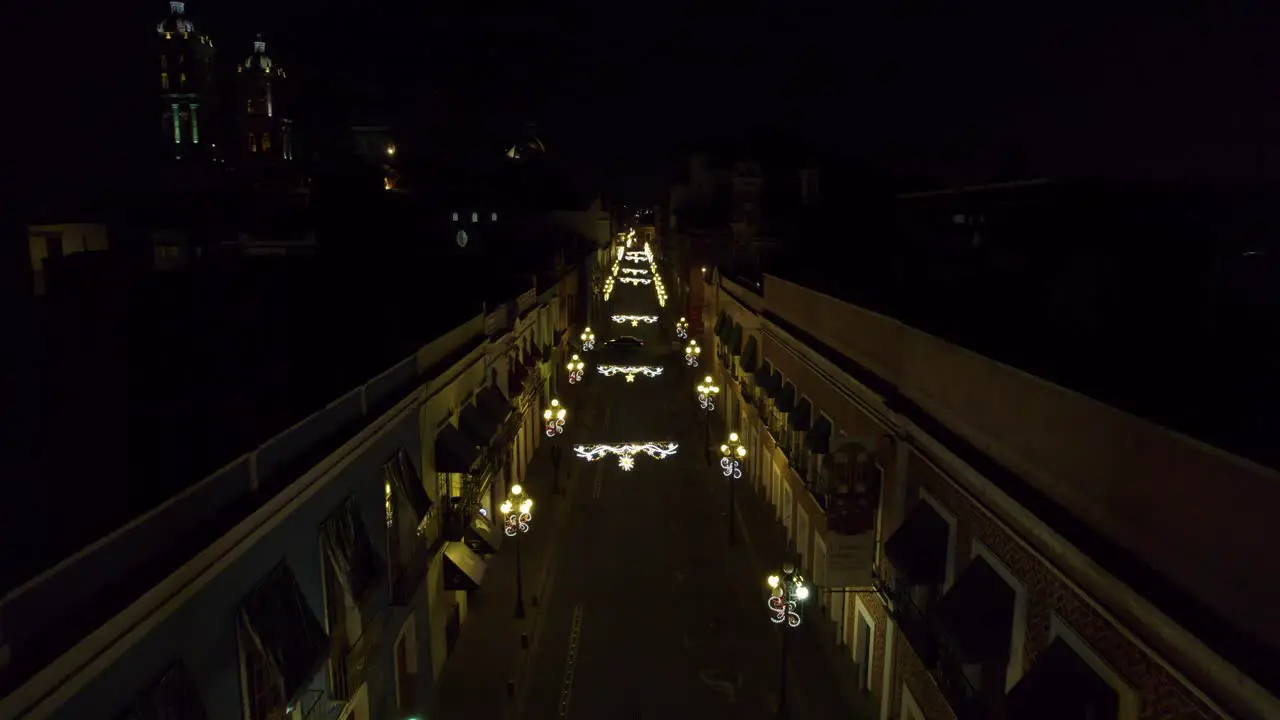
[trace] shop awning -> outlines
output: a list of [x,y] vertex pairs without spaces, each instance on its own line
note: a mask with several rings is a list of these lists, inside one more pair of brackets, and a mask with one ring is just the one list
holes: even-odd
[[758,380],[760,386],[768,397],[776,400],[781,390],[782,380],[781,375],[775,371],[769,371],[763,380]]
[[800,401],[788,415],[788,423],[793,430],[806,432],[810,429],[812,422],[812,410],[810,401],[806,398],[802,398]]
[[788,413],[795,409],[796,396],[794,383],[787,382],[783,387],[776,399],[776,406],[778,411]]
[[930,585],[941,586],[945,581],[946,563],[949,529],[948,524],[928,502],[918,501],[899,527],[884,544],[884,552],[898,573],[904,576],[905,585]]
[[445,423],[437,433],[435,444],[435,472],[469,474],[480,456],[476,441],[466,436],[450,423]]
[[747,373],[755,373],[760,366],[758,356],[758,345],[756,336],[751,336],[747,338],[741,361],[743,371]]
[[478,405],[484,409],[487,414],[498,421],[499,427],[505,422],[513,411],[511,403],[496,385],[490,384],[478,394],[476,401]]
[[160,720],[170,718],[178,718],[194,720],[207,720],[209,716],[190,673],[184,664],[179,661],[169,667],[139,696],[125,713],[121,716],[121,720]]
[[951,589],[943,597],[937,607],[937,615],[945,633],[966,662],[977,664],[1002,663],[1007,661],[1010,650],[1015,592],[981,555],[972,560]]
[[354,498],[349,497],[322,523],[321,534],[322,546],[340,583],[357,606],[381,576],[382,564],[372,544]]
[[292,700],[310,682],[328,656],[330,641],[311,606],[303,595],[294,575],[286,563],[280,562],[242,601],[240,611],[241,621],[246,632],[281,681],[285,697]]
[[503,536],[503,532],[497,529],[490,520],[477,514],[463,532],[463,541],[475,552],[482,555],[489,555],[494,554],[499,550]]
[[830,421],[824,416],[819,413],[804,441],[807,448],[813,453],[826,455],[830,452],[830,443],[832,432]]
[[742,337],[743,333],[741,325],[735,322],[733,323],[729,332],[729,338],[727,344],[731,355],[736,356],[740,356],[742,352]]
[[471,402],[462,407],[459,418],[459,426],[474,442],[478,447],[489,447],[498,429],[499,421],[479,406],[477,402]]
[[447,542],[444,547],[445,564],[444,571],[444,584],[446,590],[459,590],[468,591],[476,589],[481,585],[486,569],[486,564],[484,560],[462,542]]
[[[406,451],[402,447],[384,467],[384,471],[389,478],[396,491],[416,516],[416,525],[420,525],[429,515],[433,503],[422,484],[421,477]],[[448,471],[438,470],[438,472],[450,472]]]
[[1119,698],[1115,690],[1096,674],[1080,656],[1061,638],[1057,638],[1036,658],[1031,668],[1005,697],[1004,720],[1116,720],[1119,713]]

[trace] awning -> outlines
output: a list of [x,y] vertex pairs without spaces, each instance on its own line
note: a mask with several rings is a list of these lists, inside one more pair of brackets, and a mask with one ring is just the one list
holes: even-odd
[[720,325],[719,329],[716,333],[721,342],[727,344],[734,324],[726,315],[724,323]]
[[830,443],[832,432],[830,421],[820,413],[805,438],[804,443],[811,452],[824,455],[830,453]]
[[713,329],[714,334],[718,337],[720,336],[726,324],[727,318],[725,311],[721,311],[718,315],[715,323]]
[[771,374],[767,366],[761,365],[754,370],[752,372],[754,380],[759,387],[766,390],[770,380]]
[[758,354],[758,345],[756,336],[748,337],[741,361],[743,371],[747,373],[755,373],[759,367]]
[[459,418],[459,426],[474,442],[478,447],[489,447],[498,429],[499,421],[484,410],[474,401],[463,406]]
[[258,586],[245,597],[241,604],[240,614],[243,627],[267,662],[280,678],[286,699],[293,699],[311,680],[327,657],[330,641],[309,603],[302,594],[294,575],[286,563],[282,562],[271,570]]
[[457,428],[450,423],[445,423],[437,433],[435,445],[435,471],[442,473],[469,473],[479,458],[480,453],[475,441],[467,437]]
[[980,555],[973,559],[952,588],[943,597],[937,607],[937,615],[946,635],[966,662],[977,664],[1002,663],[1007,661],[1010,648],[1015,592],[1005,581]]
[[732,326],[729,333],[728,348],[732,356],[739,356],[742,352],[742,329],[741,325],[735,322]]
[[[777,398],[781,390],[781,375],[775,371],[770,371],[762,381],[757,376],[757,380],[767,396],[773,399]],[[765,368],[763,366],[761,370],[763,372]]]
[[500,427],[513,411],[512,405],[496,385],[490,384],[477,395],[476,403],[485,410],[486,414],[497,420]]
[[503,533],[496,528],[490,520],[477,514],[463,532],[463,540],[474,552],[484,555],[495,554],[500,547]]
[[1117,720],[1119,705],[1119,696],[1062,638],[1057,638],[1036,658],[1031,668],[1005,697],[1004,719],[1011,720]]
[[779,393],[776,399],[776,406],[778,411],[786,413],[792,411],[795,406],[795,387],[793,383],[787,382],[783,387],[781,393]]
[[942,585],[945,581],[949,526],[928,501],[918,501],[898,528],[885,543],[884,552],[898,573],[903,574],[906,585]]
[[169,718],[178,718],[194,720],[206,720],[209,716],[189,671],[182,662],[178,661],[169,667],[139,696],[125,713],[121,716],[121,720],[163,720]]
[[354,498],[348,497],[339,508],[324,521],[321,530],[322,545],[339,581],[351,599],[358,605],[380,577],[382,566],[361,517]]
[[511,367],[508,387],[512,389],[513,395],[519,390],[523,388],[529,377],[529,372],[514,356],[511,360]]
[[793,430],[806,432],[810,429],[812,422],[812,411],[810,401],[806,398],[802,398],[800,401],[788,415],[788,423]]
[[444,547],[445,564],[444,571],[444,584],[446,590],[458,590],[469,591],[478,588],[482,582],[486,567],[485,561],[462,542],[447,542]]
[[[384,467],[384,471],[403,500],[409,506],[416,516],[415,526],[421,524],[428,517],[433,504],[421,481],[421,477],[406,451],[402,447]],[[437,472],[449,472],[441,469]]]

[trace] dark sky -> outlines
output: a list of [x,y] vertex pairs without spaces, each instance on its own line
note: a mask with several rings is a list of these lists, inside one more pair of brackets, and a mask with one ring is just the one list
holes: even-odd
[[[376,77],[419,128],[512,127],[537,119],[545,141],[573,161],[606,173],[646,178],[668,173],[686,142],[780,125],[890,168],[960,181],[984,178],[1020,147],[1032,172],[1084,175],[1170,174],[1176,171],[1234,173],[1261,164],[1277,130],[1277,12],[1260,1],[1247,10],[1221,3],[1188,3],[1085,14],[1077,5],[1056,12],[1038,3],[950,4],[951,10],[919,10],[910,3],[778,3],[773,11],[744,6],[734,15],[649,3],[582,3],[510,13],[469,11],[467,4],[339,0],[256,2],[245,0],[190,0],[187,14],[212,32],[224,59],[246,55],[254,32],[264,32],[277,59],[287,61],[313,101],[333,88],[336,75]],[[150,70],[149,40],[155,23],[168,12],[166,0],[154,0],[121,10],[106,5],[37,5],[46,27],[58,26],[66,53],[48,53],[68,82],[48,83],[49,74],[29,74],[31,108],[59,102],[66,110],[53,119],[36,113],[32,136],[61,132],[76,153],[118,156],[133,119],[122,98],[152,89],[128,78]]]

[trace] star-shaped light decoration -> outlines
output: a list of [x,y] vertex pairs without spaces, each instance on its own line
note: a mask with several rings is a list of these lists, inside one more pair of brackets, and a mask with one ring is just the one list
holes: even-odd
[[629,471],[633,469],[635,460],[633,456],[627,455],[621,455],[619,458],[619,466],[624,471]]
[[632,320],[631,324],[633,328],[634,327],[638,327],[640,321],[636,320]]
[[629,383],[633,383],[635,379],[635,374],[633,373],[628,373],[625,377],[627,382]]

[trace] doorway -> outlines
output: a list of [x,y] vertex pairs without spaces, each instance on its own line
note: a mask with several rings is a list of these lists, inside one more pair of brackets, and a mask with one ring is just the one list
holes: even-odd
[[866,693],[870,689],[871,661],[871,639],[874,631],[861,608],[860,606],[855,613],[855,636],[854,661],[858,668],[858,689]]

